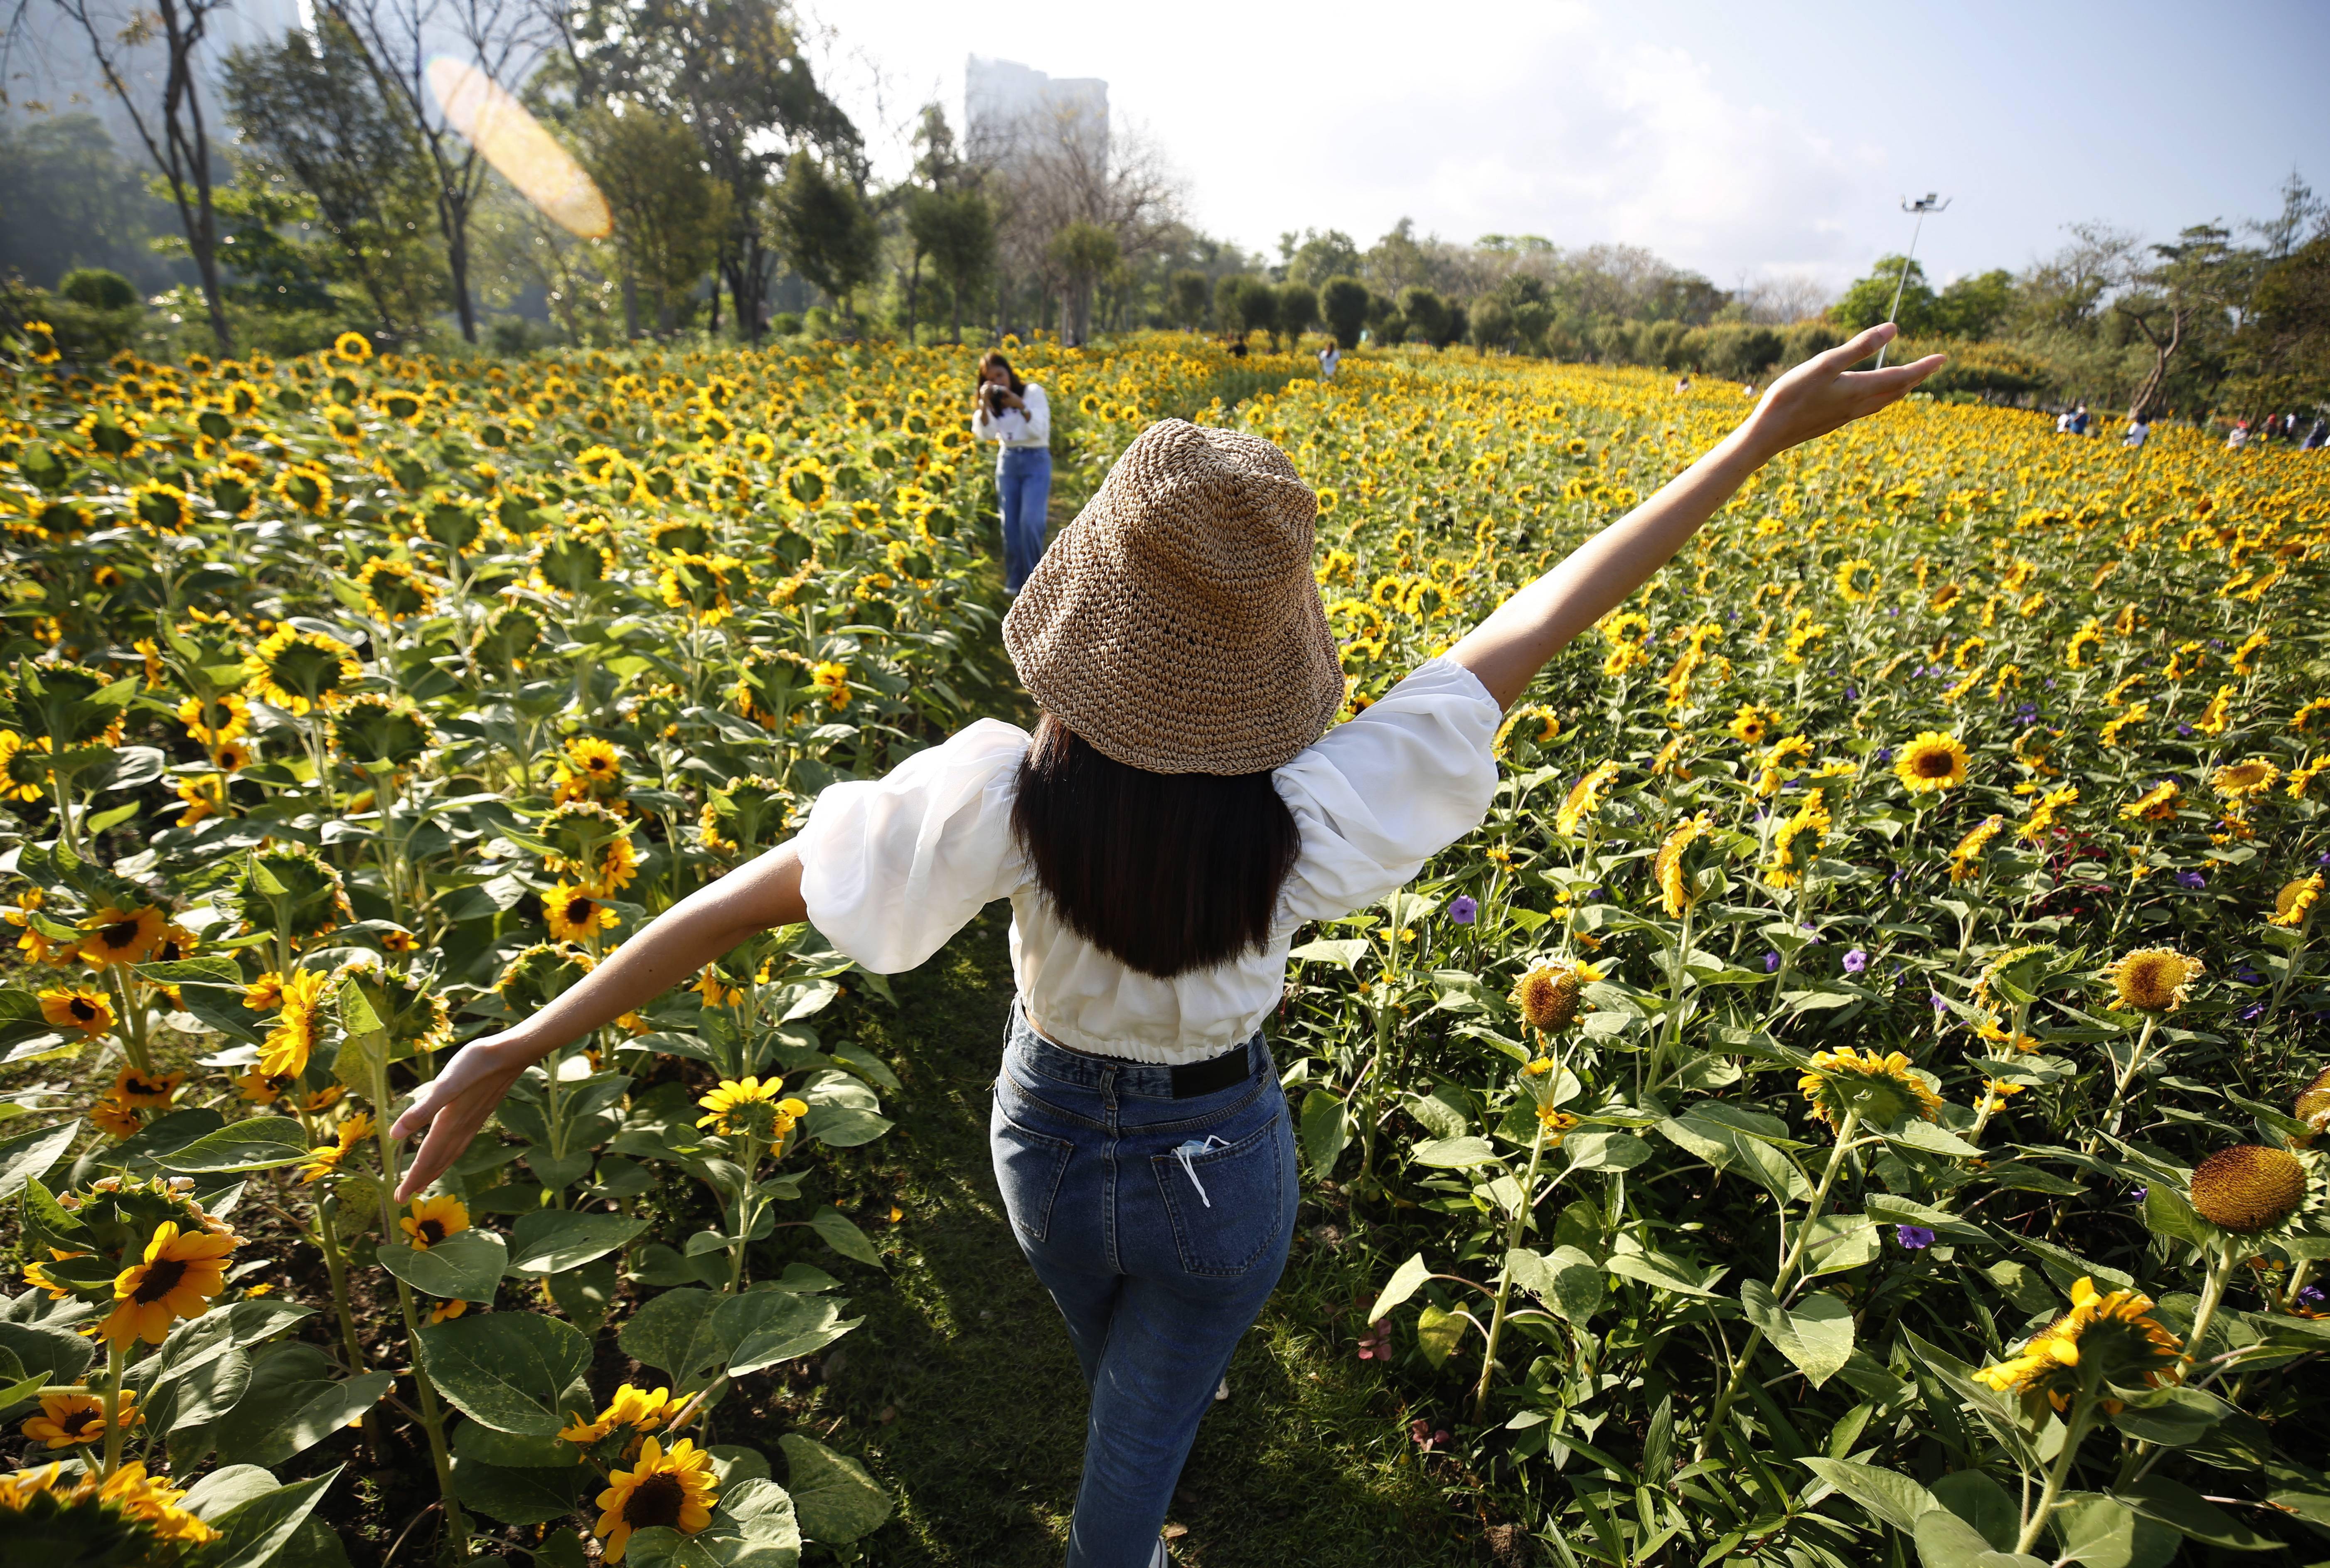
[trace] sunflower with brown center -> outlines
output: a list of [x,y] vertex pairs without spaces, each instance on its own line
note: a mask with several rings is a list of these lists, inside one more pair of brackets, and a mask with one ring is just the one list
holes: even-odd
[[79,945],[79,955],[90,965],[100,968],[147,962],[168,924],[163,911],[154,905],[128,911],[109,904],[81,923],[87,934]]
[[2101,978],[2115,989],[2110,1009],[2140,1011],[2158,1016],[2174,1012],[2186,1001],[2189,987],[2205,972],[2201,961],[2166,948],[2136,949],[2106,965]]
[[621,1562],[634,1530],[662,1526],[690,1535],[708,1527],[717,1494],[708,1455],[686,1438],[678,1440],[667,1454],[655,1437],[648,1437],[633,1469],[611,1472],[610,1486],[596,1497],[601,1514],[592,1531],[605,1541],[604,1561]]
[[603,901],[581,889],[561,882],[543,900],[546,924],[554,941],[583,942],[619,925],[620,920]]
[[2324,890],[2325,877],[2319,872],[2287,882],[2278,893],[2275,912],[2268,919],[2268,924],[2283,929],[2296,929],[2304,925],[2309,921]]
[[43,1019],[55,1028],[76,1030],[86,1038],[93,1038],[109,1030],[115,1019],[109,999],[94,990],[77,987],[40,991],[37,997]]
[[1968,754],[1963,743],[1954,735],[1930,731],[1922,732],[1902,748],[1893,766],[1897,777],[1913,795],[1930,795],[1964,785],[1968,778]]
[[2265,758],[2252,758],[2242,761],[2220,767],[2211,776],[2212,788],[2221,796],[2230,800],[2242,800],[2270,789],[2280,776],[2280,769]]
[[[20,1431],[24,1438],[43,1442],[52,1450],[78,1446],[93,1446],[103,1443],[108,1430],[103,1398],[93,1392],[78,1390],[64,1393],[46,1393],[40,1397],[41,1412],[21,1423]],[[142,1423],[145,1416],[134,1408],[137,1392],[124,1388],[118,1398],[121,1428],[125,1431]]]
[[153,1345],[161,1345],[176,1318],[200,1317],[223,1288],[225,1262],[237,1243],[234,1236],[198,1231],[183,1234],[176,1222],[165,1222],[157,1227],[137,1262],[122,1270],[114,1283],[116,1307],[95,1331],[117,1350],[125,1350],[139,1337]]
[[[1975,1377],[2002,1393],[2043,1393],[2057,1411],[2064,1410],[2088,1377],[2095,1384],[2139,1382],[2158,1387],[2175,1361],[2182,1342],[2149,1315],[2155,1305],[2148,1297],[2128,1289],[2098,1294],[2090,1279],[2081,1279],[2070,1288],[2071,1308],[2031,1339],[2019,1355],[1974,1373]],[[2120,1402],[2104,1400],[2103,1408],[2117,1414]]]
[[458,1197],[444,1195],[413,1199],[411,1204],[412,1214],[400,1219],[399,1224],[415,1250],[426,1251],[454,1234],[471,1228],[467,1208]]
[[1562,959],[1534,966],[1518,979],[1508,998],[1530,1025],[1544,1033],[1558,1033],[1576,1025],[1583,1009],[1582,985],[1601,977],[1589,966]]
[[2303,1164],[2286,1149],[2257,1145],[2238,1145],[2212,1154],[2194,1169],[2191,1184],[2193,1207],[2212,1224],[2239,1234],[2250,1235],[2272,1229],[2287,1220],[2304,1203],[2307,1180]]

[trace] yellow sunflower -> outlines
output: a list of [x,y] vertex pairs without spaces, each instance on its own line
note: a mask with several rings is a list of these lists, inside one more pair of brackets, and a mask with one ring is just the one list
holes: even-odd
[[628,1428],[635,1439],[660,1430],[688,1403],[684,1396],[675,1396],[664,1386],[648,1392],[627,1383],[620,1386],[614,1397],[593,1421],[576,1414],[558,1435],[562,1440],[588,1449],[620,1430]]
[[545,915],[553,940],[580,942],[604,932],[620,924],[620,918],[603,902],[584,891],[562,882],[543,897]]
[[109,1001],[99,993],[82,987],[42,990],[36,997],[44,1020],[60,1030],[77,1030],[86,1038],[93,1038],[108,1031],[115,1020]]
[[633,1469],[611,1472],[610,1486],[597,1496],[597,1506],[602,1510],[592,1533],[605,1540],[604,1561],[620,1563],[633,1530],[660,1526],[675,1528],[685,1535],[700,1532],[709,1525],[717,1497],[708,1453],[696,1449],[692,1440],[681,1439],[666,1453],[655,1437],[648,1437]]
[[2278,766],[2265,758],[2252,758],[2239,762],[2219,767],[2211,775],[2212,788],[2226,799],[2241,800],[2268,791],[2280,776]]
[[1908,1114],[1929,1122],[1937,1119],[1942,1101],[1903,1053],[1882,1054],[1849,1046],[1817,1052],[1798,1083],[1817,1117],[1833,1127],[1841,1127],[1847,1110],[1876,1127],[1890,1127]]
[[142,963],[149,959],[169,923],[163,911],[152,905],[129,911],[109,905],[80,923],[88,935],[83,938],[77,951],[85,962],[100,968]]
[[2259,1145],[2238,1145],[2210,1155],[2194,1169],[2191,1182],[2193,1207],[2212,1224],[2239,1234],[2251,1235],[2279,1226],[2299,1209],[2306,1196],[2307,1179],[2305,1165],[2287,1149]]
[[373,358],[373,345],[364,334],[351,330],[341,333],[335,340],[331,352],[336,358],[349,364],[362,364]]
[[1614,760],[1605,760],[1591,770],[1573,784],[1557,812],[1555,821],[1556,830],[1566,836],[1577,836],[1581,826],[1600,806],[1604,793],[1619,774],[1619,764]]
[[324,1027],[322,1010],[329,978],[319,971],[300,969],[281,982],[278,1019],[261,1044],[260,1069],[270,1077],[297,1078],[304,1073]]
[[1965,745],[1955,736],[1929,730],[1921,733],[1901,749],[1893,768],[1902,785],[1913,794],[1931,794],[1964,785],[1968,776],[1968,755]]
[[2268,920],[2271,925],[2285,929],[2296,929],[2305,925],[2309,920],[2324,891],[2325,878],[2320,872],[2287,882],[2277,893],[2275,912]]
[[1780,723],[1780,716],[1773,710],[1751,704],[1743,704],[1725,727],[1735,739],[1751,746],[1762,746]]
[[124,1103],[141,1109],[166,1109],[187,1076],[184,1072],[158,1074],[143,1073],[134,1067],[125,1067],[119,1072],[110,1092]]
[[[103,1443],[108,1430],[102,1396],[93,1392],[78,1390],[64,1393],[45,1393],[40,1397],[41,1412],[21,1423],[20,1431],[24,1438],[43,1443],[51,1451],[76,1446],[95,1446]],[[119,1426],[124,1431],[143,1423],[144,1414],[134,1408],[137,1392],[123,1388],[118,1396]]]
[[754,1138],[765,1142],[781,1142],[809,1109],[800,1099],[781,1096],[782,1080],[748,1077],[741,1081],[725,1080],[697,1101],[707,1113],[697,1120],[698,1127],[710,1127],[724,1136]]
[[370,1113],[359,1111],[342,1121],[336,1129],[333,1144],[311,1148],[308,1161],[296,1167],[302,1185],[308,1185],[338,1173],[345,1159],[374,1133],[374,1124]]
[[[2141,1382],[2158,1387],[2176,1359],[2182,1342],[2149,1315],[2155,1303],[2136,1291],[2097,1292],[2090,1279],[2082,1278],[2070,1288],[2071,1308],[2033,1337],[2017,1356],[1975,1372],[1975,1377],[1998,1392],[2024,1395],[2042,1393],[2060,1412],[2082,1387],[2083,1366],[2093,1384]],[[2117,1412],[2119,1402],[2105,1400],[2104,1409]]]
[[2130,1010],[2162,1015],[2174,1012],[2185,1002],[2189,987],[2205,972],[2202,962],[2167,948],[2136,949],[2109,962],[2102,971],[2102,978],[2113,987],[2115,996],[2108,1006],[2114,1010]]
[[400,1218],[399,1224],[416,1250],[426,1251],[451,1235],[471,1228],[466,1205],[456,1196],[444,1195],[412,1199],[410,1214]]
[[200,1317],[223,1288],[226,1260],[237,1244],[234,1236],[199,1231],[182,1234],[176,1221],[159,1224],[143,1252],[142,1261],[122,1270],[113,1284],[117,1306],[95,1331],[118,1351],[125,1351],[139,1338],[157,1346],[165,1340],[176,1318]]
[[1695,901],[1683,857],[1691,845],[1710,832],[1711,823],[1708,814],[1703,812],[1681,824],[1667,836],[1653,859],[1653,875],[1665,912],[1672,918],[1681,918]]

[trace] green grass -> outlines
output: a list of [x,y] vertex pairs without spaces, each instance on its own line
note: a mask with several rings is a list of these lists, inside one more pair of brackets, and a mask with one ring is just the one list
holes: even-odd
[[[837,1448],[858,1456],[900,1500],[895,1519],[863,1544],[868,1561],[882,1564],[1047,1568],[1058,1563],[1079,1475],[1086,1398],[1064,1327],[1010,1234],[990,1174],[985,1129],[1012,987],[1004,939],[1009,912],[998,905],[920,970],[895,980],[897,1006],[854,998],[837,1019],[896,1068],[905,1091],[885,1099],[899,1127],[870,1149],[875,1164],[840,1162],[862,1189],[836,1198],[879,1234],[891,1278],[884,1283],[847,1264],[854,1305],[867,1319],[826,1363],[827,1384],[793,1420]],[[1262,1568],[1366,1560],[1422,1564],[1484,1562],[1476,1497],[1454,1501],[1465,1480],[1444,1459],[1415,1453],[1397,1396],[1352,1349],[1373,1264],[1337,1241],[1343,1225],[1307,1199],[1288,1276],[1232,1364],[1232,1397],[1208,1416],[1171,1507],[1178,1554],[1195,1568]],[[896,1225],[881,1225],[892,1203],[904,1211]]]

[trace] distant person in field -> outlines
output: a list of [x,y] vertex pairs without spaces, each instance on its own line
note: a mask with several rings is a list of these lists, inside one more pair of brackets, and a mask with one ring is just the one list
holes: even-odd
[[[1938,356],[1866,373],[1849,370],[1894,336],[1884,325],[1793,369],[1691,467],[1348,721],[1340,653],[1314,576],[1316,498],[1283,450],[1254,433],[1165,420],[1141,430],[1029,579],[1004,620],[1004,644],[1040,715],[1033,732],[986,718],[877,777],[829,785],[796,836],[671,906],[539,1012],[462,1047],[394,1123],[398,1138],[428,1129],[396,1193],[400,1202],[437,1180],[533,1063],[691,978],[741,942],[804,921],[869,972],[922,966],[993,900],[1010,899],[1017,998],[1004,1028],[989,1124],[994,1178],[1018,1246],[1059,1309],[1090,1394],[1084,1465],[1066,1553],[1067,1568],[1161,1568],[1172,1561],[1160,1533],[1187,1457],[1239,1342],[1281,1278],[1300,1207],[1297,1140],[1264,1028],[1278,1011],[1296,933],[1381,902],[1482,820],[1499,790],[1499,727],[1548,660],[1643,586],[1760,468],[1782,453],[1893,403],[1939,366]],[[993,1476],[999,1494],[1036,1478]]]
[[1318,356],[1321,380],[1331,380],[1336,375],[1340,362],[1340,354],[1337,342],[1331,338],[1326,346],[1321,350]]
[[[2225,443],[2226,449],[2239,450],[2247,445],[2249,439],[2249,431],[2246,420],[2237,420],[2228,434]],[[2270,437],[2270,419],[2268,422],[2267,436]]]
[[2067,409],[2059,414],[2055,424],[2056,432],[2060,434],[2073,434],[2073,412]]
[[1686,373],[1679,378],[1672,390],[1675,395],[1680,395],[1687,392],[1691,390],[1691,381],[1690,373]]
[[2318,416],[2313,422],[2303,442],[2301,449],[2318,449],[2324,448],[2326,441],[2330,441],[2330,422]]
[[1052,477],[1048,403],[1044,389],[1018,376],[1003,354],[991,349],[981,357],[971,421],[975,439],[998,442],[999,449],[996,478],[1000,514],[1007,593],[1016,596],[1043,555],[1047,545],[1048,498]]
[[2087,406],[2081,401],[2073,411],[2071,430],[2073,434],[2082,436],[2088,435],[2090,425],[2090,416]]
[[2122,442],[2124,447],[2130,449],[2140,449],[2145,444],[2151,430],[2151,426],[2141,413],[2131,414]]

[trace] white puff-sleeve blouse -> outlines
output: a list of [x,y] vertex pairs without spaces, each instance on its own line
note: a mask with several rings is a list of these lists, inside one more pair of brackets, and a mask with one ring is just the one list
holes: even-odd
[[1165,1065],[1205,1060],[1248,1038],[1279,1001],[1291,940],[1305,922],[1344,916],[1397,890],[1433,855],[1480,823],[1498,781],[1492,747],[1501,711],[1477,678],[1461,666],[1438,657],[1423,664],[1383,698],[1274,771],[1274,786],[1300,829],[1301,854],[1283,889],[1267,949],[1164,980],[1134,971],[1062,926],[1041,893],[1009,827],[1018,768],[1031,737],[1009,723],[983,719],[878,779],[840,782],[820,792],[799,842],[809,919],[835,947],[870,970],[895,973],[923,963],[990,900],[1012,899],[1011,960],[1028,1020],[1044,1036],[1079,1051]]

